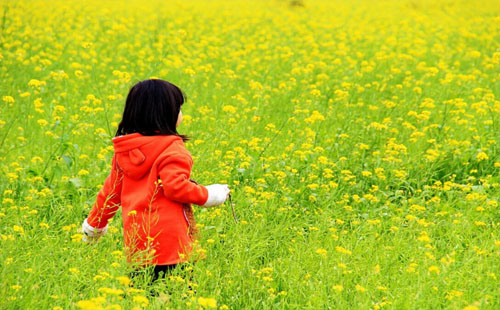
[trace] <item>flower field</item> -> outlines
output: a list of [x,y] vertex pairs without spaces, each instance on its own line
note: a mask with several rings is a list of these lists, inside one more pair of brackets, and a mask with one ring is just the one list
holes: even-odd
[[[268,1],[96,1],[3,1],[0,5],[0,309],[465,309],[500,309],[500,6],[497,1],[367,1],[276,0]],[[206,258],[188,266],[153,286],[163,298],[151,298],[146,290],[129,286],[129,268],[124,257],[121,212],[114,217],[107,234],[94,244],[83,244],[80,228],[110,170],[114,136],[129,88],[138,81],[154,77],[176,83],[187,95],[179,132],[192,138],[186,145],[194,158],[193,179],[202,184],[229,183],[238,223],[234,221],[229,203],[215,208],[194,207],[200,233],[199,245]]]

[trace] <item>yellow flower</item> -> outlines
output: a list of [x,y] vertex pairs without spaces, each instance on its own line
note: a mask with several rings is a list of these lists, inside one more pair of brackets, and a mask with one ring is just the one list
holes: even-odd
[[19,232],[20,234],[24,234],[24,228],[20,226],[16,225],[15,226],[14,224],[13,229],[15,232]]
[[428,269],[429,273],[433,273],[438,274],[440,273],[440,271],[438,267],[433,265],[434,266],[430,266]]
[[9,103],[14,103],[15,101],[13,97],[11,96],[3,96],[2,99],[4,102]]
[[144,293],[144,290],[143,289],[131,288],[127,288],[127,292],[130,293]]
[[28,82],[28,86],[34,87],[38,87],[46,85],[46,82],[44,81],[40,81],[36,79],[32,79]]
[[77,306],[82,310],[98,310],[103,309],[100,303],[99,303],[94,300],[85,300],[77,302]]
[[209,298],[199,297],[197,300],[200,305],[204,308],[206,309],[209,308],[217,308],[217,303],[216,299],[212,298]]
[[333,285],[332,289],[333,287],[333,291],[334,290],[338,292],[339,292],[343,291],[344,287],[341,285]]
[[228,112],[232,114],[235,114],[237,110],[236,109],[234,106],[230,105],[226,105],[221,109],[225,112]]
[[88,171],[84,169],[83,169],[79,171],[78,174],[80,176],[84,176],[89,174],[89,171]]
[[336,246],[336,251],[343,254],[351,255],[352,253],[351,251],[344,248],[340,246]]
[[107,287],[101,287],[103,288],[99,288],[98,291],[105,294],[114,295],[120,295],[124,294],[124,291],[120,289],[109,288]]
[[[2,200],[2,204],[14,204],[14,200],[11,198],[5,198]],[[17,230],[15,229],[14,229],[15,231]]]
[[478,161],[487,160],[489,158],[487,154],[483,152],[479,152],[476,156],[476,158]]
[[119,276],[121,277],[116,277],[116,278],[122,285],[126,285],[125,286],[130,284],[131,280],[126,276]]
[[133,301],[141,305],[141,306],[145,307],[149,305],[149,301],[145,296],[139,295],[137,295],[133,297]]
[[43,159],[42,158],[38,156],[34,156],[31,160],[32,163],[43,162]]
[[316,251],[316,253],[325,258],[326,258],[327,252],[327,250],[322,248],[318,248]]
[[82,234],[75,234],[71,236],[72,242],[80,242],[82,239]]
[[449,300],[451,300],[456,297],[459,297],[463,295],[463,292],[455,290],[454,290],[447,292],[445,298]]
[[423,242],[431,242],[431,240],[428,235],[427,232],[423,231],[419,234],[421,235],[416,239]]
[[367,289],[362,286],[358,285],[357,286],[356,284],[355,289],[360,292],[365,292],[366,290]]
[[10,172],[6,174],[9,179],[10,182],[11,180],[11,182],[19,178],[19,176],[17,174]]

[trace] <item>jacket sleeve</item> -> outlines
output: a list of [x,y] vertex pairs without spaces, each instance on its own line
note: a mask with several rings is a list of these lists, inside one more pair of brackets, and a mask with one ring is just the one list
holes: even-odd
[[158,167],[159,175],[162,182],[165,198],[182,203],[190,203],[202,206],[208,199],[208,191],[206,187],[195,183],[190,180],[190,176],[192,164],[192,160],[189,155],[180,153],[180,154],[171,155],[164,158]]
[[121,193],[123,177],[123,173],[116,163],[116,156],[113,156],[112,166],[111,171],[98,194],[94,205],[88,216],[87,220],[88,224],[95,228],[104,228],[108,223],[109,219],[113,217],[120,206],[121,202]]

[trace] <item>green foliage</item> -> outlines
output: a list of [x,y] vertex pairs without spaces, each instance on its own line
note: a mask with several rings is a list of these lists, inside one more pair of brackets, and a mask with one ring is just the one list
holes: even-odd
[[[496,1],[308,1],[301,8],[284,1],[245,2],[203,1],[102,2],[94,1],[4,1],[0,9],[0,296],[0,309],[353,309],[498,309],[500,300],[499,172],[500,12]],[[234,223],[230,206],[195,210],[206,258],[176,270],[164,280],[148,287],[146,279],[136,279],[132,288],[123,250],[122,215],[117,213],[106,235],[93,245],[83,244],[79,230],[109,170],[113,149],[111,141],[119,121],[128,89],[136,82],[153,76],[177,84],[188,95],[179,131],[192,137],[187,146],[194,158],[193,178],[201,184],[229,183],[239,223]]]

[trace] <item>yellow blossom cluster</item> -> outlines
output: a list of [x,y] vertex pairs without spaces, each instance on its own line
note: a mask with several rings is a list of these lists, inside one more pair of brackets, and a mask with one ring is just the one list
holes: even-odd
[[[498,262],[500,255],[499,212],[500,182],[500,97],[500,9],[497,1],[364,0],[354,1],[303,0],[119,1],[4,1],[0,6],[0,239],[0,262],[2,278],[0,309],[249,309],[274,308],[403,309],[407,308],[496,309],[500,299]],[[95,245],[82,244],[80,227],[108,173],[114,150],[111,140],[119,124],[128,91],[133,84],[146,78],[162,78],[179,86],[186,93],[179,133],[190,136],[186,145],[195,160],[191,177],[201,184],[228,183],[237,222],[228,203],[211,209],[193,207],[200,235],[195,244],[201,260],[174,271],[163,280],[144,290],[132,275],[123,243],[122,220],[139,219],[136,210],[114,216],[104,237]],[[148,289],[160,292],[157,298],[150,297]]]

